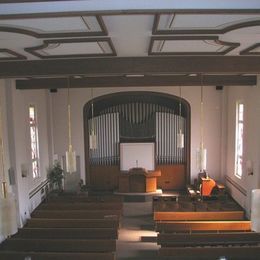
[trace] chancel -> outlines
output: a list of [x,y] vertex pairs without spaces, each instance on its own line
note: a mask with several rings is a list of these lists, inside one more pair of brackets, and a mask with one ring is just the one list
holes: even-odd
[[[103,0],[2,0],[0,4],[0,184],[0,259],[65,259],[200,259],[258,259],[260,254],[260,170],[259,163],[260,147],[258,138],[260,130],[260,65],[259,58],[260,2],[256,0],[181,1]],[[53,178],[47,177],[50,166],[53,171]],[[59,165],[59,177],[55,169],[54,165]]]

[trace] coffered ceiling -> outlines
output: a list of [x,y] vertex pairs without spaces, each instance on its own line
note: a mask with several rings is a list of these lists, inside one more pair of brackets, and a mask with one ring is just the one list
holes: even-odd
[[[25,1],[3,0],[0,5],[0,77],[51,77],[78,76],[75,78],[118,76],[116,77],[133,76],[168,76],[186,76],[192,73],[206,75],[247,76],[256,75],[260,70],[260,66],[256,59],[260,53],[260,13],[259,9],[260,5],[257,1],[247,1],[247,5],[240,1],[232,8],[231,1],[218,1],[220,8],[213,2],[217,1],[197,1],[200,8],[182,6],[178,6],[177,1],[167,1],[163,4],[157,3],[157,10],[155,1],[151,1],[149,6],[148,1],[135,1],[136,7],[130,5],[131,1],[121,1],[117,8],[116,1],[100,1],[96,0],[84,1],[77,0],[73,1]],[[123,71],[120,65],[119,60],[137,63],[137,59],[143,63],[138,69],[131,66]],[[206,69],[204,56],[209,64],[217,60],[219,67]],[[79,68],[89,61],[95,67],[91,70]],[[197,60],[200,64],[189,69],[189,63]],[[168,62],[173,62],[168,69],[163,69],[163,65]],[[107,70],[102,67],[102,62],[109,63]],[[54,66],[53,70],[43,69],[48,66]],[[176,69],[177,56],[180,68]],[[236,62],[243,63],[243,70]],[[72,61],[70,70],[66,67]],[[64,71],[57,69],[56,66],[60,66]],[[78,64],[72,67],[73,62]],[[207,8],[201,8],[203,4]],[[46,61],[42,65],[38,63]],[[105,4],[102,9],[101,3]],[[163,64],[158,66],[159,61]],[[214,5],[209,6],[209,2]]]

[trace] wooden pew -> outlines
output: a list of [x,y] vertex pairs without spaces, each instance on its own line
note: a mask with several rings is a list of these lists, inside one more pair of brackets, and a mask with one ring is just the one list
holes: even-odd
[[102,219],[106,216],[110,216],[115,215],[119,217],[119,219],[123,211],[119,210],[69,210],[61,210],[63,211],[57,210],[36,210],[30,215],[34,218],[49,218],[53,219],[57,218],[62,219]]
[[234,246],[232,247],[176,247],[168,247],[160,248],[158,254],[160,258],[158,259],[192,259],[192,260],[196,259],[200,260],[205,259],[205,260],[212,259],[221,259],[224,255],[228,259],[255,260],[259,259],[260,251],[260,246],[241,246],[243,247]]
[[115,254],[114,252],[110,252],[88,253],[78,253],[76,252],[72,253],[42,252],[24,252],[20,251],[16,252],[12,251],[0,251],[0,260],[24,260],[26,256],[27,257],[30,256],[32,260],[85,260],[115,260]]
[[21,228],[23,229],[19,229],[18,233],[13,236],[16,238],[25,238],[23,239],[34,238],[47,239],[51,238],[56,239],[62,238],[63,239],[117,239],[118,237],[118,233],[117,228]]
[[165,247],[194,246],[203,246],[227,245],[225,246],[232,245],[256,245],[260,243],[260,233],[252,232],[237,232],[233,233],[197,233],[193,234],[173,233],[162,233],[158,234],[157,240],[157,244],[162,245],[160,246]]
[[68,203],[59,202],[57,203],[44,203],[40,204],[37,210],[122,210],[123,205],[122,203],[112,202],[89,202],[85,203],[81,202],[66,202]]
[[162,222],[157,222],[156,225],[156,231],[159,232],[171,233],[174,232],[179,232],[210,231],[251,231],[251,221],[164,221]]
[[9,251],[13,251],[36,252],[116,252],[116,240],[114,239],[105,240],[101,239],[28,239],[12,238],[4,241],[0,246],[0,250]]
[[117,217],[113,217],[109,217],[102,219],[55,219],[37,218],[33,218],[28,220],[25,226],[25,227],[34,228],[118,228],[119,226],[119,221]]
[[171,211],[172,212],[164,211],[155,211],[154,214],[154,220],[157,221],[182,221],[211,220],[243,220],[244,218],[244,211],[211,211],[197,212],[189,211],[191,212]]
[[102,196],[89,196],[71,195],[65,195],[55,196],[49,195],[46,200],[48,203],[57,202],[85,202],[123,202],[123,197],[121,196],[110,195]]

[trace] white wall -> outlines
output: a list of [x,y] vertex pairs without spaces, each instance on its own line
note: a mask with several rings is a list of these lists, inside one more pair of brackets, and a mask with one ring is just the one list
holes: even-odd
[[[50,124],[47,111],[48,111],[48,92],[45,90],[33,90],[28,91],[15,89],[15,80],[2,80],[0,86],[3,93],[2,97],[5,101],[5,117],[6,133],[5,140],[8,144],[7,155],[9,161],[6,165],[6,171],[11,167],[14,169],[16,181],[16,185],[8,188],[14,192],[17,199],[18,209],[18,219],[19,225],[23,225],[26,220],[30,215],[31,211],[40,203],[40,196],[38,193],[30,199],[28,194],[46,180],[46,170],[49,165],[50,141]],[[30,103],[36,105],[38,124],[39,152],[40,160],[40,178],[33,179],[31,165],[31,157],[29,127],[29,107]],[[22,177],[22,169],[28,172],[27,177]]]
[[[260,187],[260,176],[259,171],[260,166],[259,162],[260,150],[260,141],[259,137],[260,129],[260,86],[250,87],[249,86],[243,87],[229,87],[227,92],[228,106],[228,115],[227,119],[228,121],[227,156],[226,175],[230,178],[244,189],[247,194],[246,196],[242,194],[234,186],[229,184],[232,194],[237,201],[246,209],[248,216],[250,216],[250,212],[251,190]],[[241,179],[234,176],[235,156],[235,130],[236,108],[236,102],[239,100],[245,103],[244,122],[244,146],[243,175]],[[253,162],[253,175],[247,175],[246,163],[249,159]]]
[[[216,179],[219,179],[221,175],[220,158],[221,137],[222,91],[218,91],[212,86],[208,87],[204,87],[204,102],[205,124],[205,136],[204,140],[205,146],[208,150],[208,172],[210,176]],[[85,179],[84,145],[83,122],[83,107],[91,98],[91,89],[71,89],[70,92],[72,119],[72,143],[77,155],[80,156],[81,165],[80,169],[82,178]],[[52,93],[53,119],[54,149],[54,153],[59,155],[59,158],[66,153],[68,141],[67,126],[67,89],[59,89],[57,93]],[[191,104],[191,174],[192,178],[198,177],[197,176],[198,171],[196,165],[196,150],[199,146],[200,140],[200,87],[196,86],[190,87],[182,87],[182,96]],[[161,92],[179,96],[179,87],[144,87],[142,88],[132,87],[130,88],[102,88],[94,89],[94,97],[116,92],[131,91],[146,91]]]

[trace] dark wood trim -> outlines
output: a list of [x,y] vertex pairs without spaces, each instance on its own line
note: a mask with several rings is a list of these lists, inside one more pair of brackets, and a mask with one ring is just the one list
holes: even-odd
[[[242,22],[237,22],[234,24],[225,27],[220,29],[209,28],[207,29],[180,29],[162,30],[158,29],[161,14],[157,14],[154,21],[153,27],[153,31],[152,31],[154,35],[169,35],[198,34],[222,34],[235,30],[248,27],[256,26],[260,25],[260,21],[258,20]],[[195,14],[217,14],[219,13],[209,13],[199,12]],[[195,13],[185,13],[186,14],[193,14]],[[179,14],[177,13],[175,12],[175,14]],[[181,13],[181,14],[185,14],[183,13]]]
[[[231,51],[240,45],[239,43],[227,42],[219,40],[218,36],[152,36],[151,39],[149,46],[148,54],[151,55],[224,55]],[[181,41],[179,40],[186,41],[190,41],[197,40],[204,41],[211,40],[220,45],[221,46],[229,46],[229,47],[219,52],[192,52],[174,52],[176,51],[170,52],[156,52],[152,51],[153,45],[155,41],[164,41],[162,42],[169,41]]]
[[[100,27],[101,31],[85,32],[76,31],[74,32],[64,32],[60,33],[56,32],[50,33],[39,33],[35,31],[27,29],[14,27],[4,26],[0,26],[0,32],[8,32],[22,34],[31,36],[37,38],[58,38],[79,37],[85,37],[94,36],[94,37],[101,36],[107,36],[108,34],[106,27],[101,16],[95,15],[91,16],[95,16],[98,23]],[[81,16],[74,16],[77,18],[81,19]],[[48,18],[56,18],[54,17],[47,17]],[[40,20],[40,17],[36,17],[34,18],[39,18]],[[42,18],[46,18],[46,17],[42,17]],[[61,18],[60,16],[57,17]]]
[[[159,14],[157,15],[166,14],[173,14],[171,13],[180,14],[253,14],[260,15],[260,9],[149,9],[151,10],[143,9],[137,10],[118,10],[100,11],[96,10],[86,11],[76,11],[70,12],[66,11],[60,12],[36,13],[10,14],[4,14],[0,15],[0,20],[13,19],[17,19],[49,17],[69,17],[73,16],[96,15],[104,16],[109,15],[148,15]],[[2,0],[0,4],[4,1],[9,1],[7,0]],[[44,0],[47,1],[53,1],[51,0]],[[35,0],[39,2],[41,0]]]
[[230,177],[226,175],[225,178],[227,182],[228,182],[234,187],[241,193],[245,196],[247,196],[247,191],[241,186],[231,178]]
[[[70,88],[82,88],[115,87],[130,87],[132,86],[141,87],[148,86],[146,87],[157,86],[201,86],[201,78],[200,76],[174,75],[171,76],[153,76],[135,77],[115,76],[95,77],[73,78],[70,79]],[[251,86],[257,84],[256,76],[225,75],[204,75],[203,78],[204,85],[208,86],[209,85],[217,86],[221,85],[228,86],[237,86],[241,85],[243,86],[247,85]],[[50,89],[67,88],[67,78],[33,78],[35,79],[20,80],[16,80],[16,89]]]
[[240,55],[260,55],[260,51],[257,52],[256,50],[255,52],[253,51],[254,52],[251,51],[259,47],[260,47],[260,43],[256,43],[252,45],[245,49],[240,52]]
[[1,56],[0,61],[4,61],[19,60],[26,60],[27,58],[27,57],[23,55],[11,50],[6,48],[2,48],[1,50],[0,48],[0,53],[8,53],[14,56],[12,57],[2,57]]
[[190,56],[154,57],[123,57],[89,58],[49,60],[44,60],[1,62],[0,65],[0,77],[19,77],[48,76],[87,75],[94,76],[109,75],[142,74],[146,75],[157,74],[169,74],[167,75],[180,74],[200,73],[207,74],[237,74],[253,73],[258,74],[260,70],[260,66],[259,57],[253,56],[201,56]]
[[[44,40],[42,45],[37,46],[23,49],[33,55],[42,59],[65,58],[70,58],[89,57],[93,57],[102,56],[100,57],[109,56],[116,56],[116,52],[112,42],[111,39],[106,37],[107,38],[82,38],[64,39],[60,39]],[[98,44],[101,42],[106,42],[109,46],[111,49],[111,53],[104,53],[98,54],[100,53],[92,54],[77,54],[57,55],[43,55],[36,51],[43,50],[46,48],[51,44],[57,44],[59,45],[65,43],[78,43],[80,42],[86,42],[84,43],[91,42],[95,42]]]

